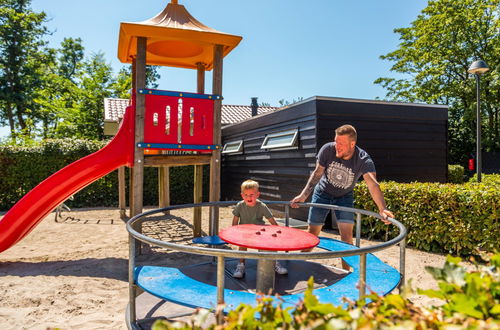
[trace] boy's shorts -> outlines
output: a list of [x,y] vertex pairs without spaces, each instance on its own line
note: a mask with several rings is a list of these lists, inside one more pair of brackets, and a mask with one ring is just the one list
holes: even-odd
[[[352,191],[343,196],[337,197],[332,197],[325,193],[320,191],[316,185],[312,198],[311,202],[321,204],[334,205],[353,208],[354,204],[354,200]],[[330,211],[330,209],[323,208],[317,207],[310,207],[309,211],[308,220],[308,224],[318,226],[325,224],[325,220],[327,215]],[[354,224],[354,213],[351,212],[335,210],[335,214],[337,222]]]

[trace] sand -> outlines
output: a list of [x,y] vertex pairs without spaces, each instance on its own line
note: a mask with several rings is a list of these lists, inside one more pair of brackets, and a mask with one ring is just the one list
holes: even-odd
[[[65,212],[55,222],[55,213],[49,214],[29,235],[16,245],[0,254],[0,323],[3,329],[45,329],[50,328],[73,329],[126,329],[125,318],[125,311],[128,301],[127,269],[128,265],[128,234],[117,209],[101,208],[97,209],[81,209]],[[425,271],[424,266],[443,266],[445,255],[428,253],[408,248],[406,252],[406,278],[412,280],[413,286],[423,288],[436,288],[433,278]],[[189,242],[191,238],[191,224],[192,210],[177,210],[172,213],[176,220],[165,224],[145,227],[145,233],[163,238],[169,237],[178,242]],[[194,261],[179,253],[167,253],[155,247],[140,258],[147,263],[149,258],[155,262],[161,259],[165,264],[184,265]],[[399,264],[399,247],[393,247],[375,254],[383,261],[397,268]],[[418,303],[429,304],[429,299],[416,295],[412,299]],[[231,219],[230,209],[221,209],[221,219]],[[327,231],[322,236],[338,238],[333,231]],[[221,229],[230,224],[225,220],[220,223]],[[375,244],[363,240],[362,245]],[[206,209],[202,219],[208,219]],[[206,220],[202,228],[207,231]]]

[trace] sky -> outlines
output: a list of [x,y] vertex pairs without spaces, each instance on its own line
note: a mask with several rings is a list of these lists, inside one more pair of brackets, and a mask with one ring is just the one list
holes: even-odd
[[[280,100],[291,101],[300,97],[305,99],[314,96],[324,96],[363,99],[383,98],[386,93],[382,87],[373,83],[378,77],[398,77],[390,71],[391,62],[380,59],[381,56],[397,49],[400,41],[394,29],[408,26],[427,5],[427,0],[255,0],[251,1],[235,0],[178,0],[194,17],[204,24],[219,31],[242,36],[240,44],[224,58],[223,71],[223,104],[249,105],[252,97],[258,97],[258,102],[278,106]],[[111,64],[116,73],[123,65],[117,58],[118,37],[120,22],[139,22],[153,17],[164,9],[170,0],[94,0],[78,1],[56,0],[31,0],[32,9],[36,12],[44,11],[50,20],[45,24],[53,34],[48,38],[51,47],[59,48],[62,40],[69,37],[82,39],[86,55],[100,52],[104,53],[106,61]],[[163,67],[160,71],[159,89],[192,92],[196,92],[196,70]],[[206,73],[206,92],[211,94],[211,72]],[[6,135],[7,127],[0,128],[0,136]]]

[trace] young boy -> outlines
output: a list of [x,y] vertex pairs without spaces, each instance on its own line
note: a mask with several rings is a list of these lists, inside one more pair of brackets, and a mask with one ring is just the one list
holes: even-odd
[[[251,180],[247,180],[241,184],[241,195],[243,199],[242,201],[238,202],[233,212],[234,217],[233,218],[232,225],[245,224],[255,224],[264,225],[263,216],[273,225],[278,225],[267,206],[258,199],[260,195],[259,188],[259,184],[255,181]],[[241,259],[234,272],[232,277],[239,278],[243,278],[245,271],[245,260]],[[288,273],[288,270],[277,261],[276,260],[275,269],[276,272],[283,275]],[[239,247],[239,250],[245,251],[248,249],[244,247]]]

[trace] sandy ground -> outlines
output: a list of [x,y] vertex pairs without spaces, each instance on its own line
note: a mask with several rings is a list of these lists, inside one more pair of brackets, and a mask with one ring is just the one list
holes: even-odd
[[[56,223],[54,212],[41,222],[29,235],[16,245],[0,254],[0,322],[2,329],[45,329],[50,328],[73,329],[126,329],[125,320],[125,311],[128,301],[127,269],[128,265],[128,234],[117,209],[81,209],[64,212]],[[191,237],[192,209],[172,211],[172,221],[163,221],[144,227],[144,232],[151,236],[186,243],[190,242]],[[425,271],[424,266],[442,266],[446,256],[407,249],[406,254],[406,279],[412,279],[413,286],[423,288],[435,287],[434,279]],[[144,262],[155,259],[171,265],[186,265],[193,262],[193,258],[187,258],[183,254],[172,252],[162,252],[154,247],[141,257]],[[399,247],[393,247],[387,250],[376,253],[379,258],[398,269],[399,265]],[[232,217],[228,208],[222,208],[221,213],[221,229],[229,225],[229,221]],[[203,209],[203,229],[207,231],[208,210]],[[419,296],[413,296],[416,302],[427,304],[429,299]],[[333,232],[329,231],[322,236],[338,238]],[[362,240],[362,245],[373,244]]]

